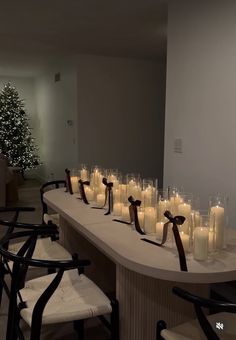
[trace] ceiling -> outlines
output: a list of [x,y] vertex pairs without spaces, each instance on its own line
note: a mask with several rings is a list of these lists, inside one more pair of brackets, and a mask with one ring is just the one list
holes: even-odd
[[0,74],[5,75],[20,73],[27,75],[34,75],[48,63],[56,58],[67,57],[81,53],[112,56],[156,59],[165,58],[166,50],[167,4],[166,0],[63,0],[42,0],[38,1],[26,0],[20,0],[10,1],[0,0],[1,9],[0,14]]

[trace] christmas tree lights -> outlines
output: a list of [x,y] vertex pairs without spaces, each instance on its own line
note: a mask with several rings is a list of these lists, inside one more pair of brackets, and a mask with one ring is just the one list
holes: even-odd
[[28,117],[24,110],[24,103],[22,99],[20,99],[17,90],[9,83],[7,83],[0,93],[0,150],[8,159],[10,165],[16,167],[21,167],[25,170],[37,167],[40,163],[38,153],[38,149],[35,144],[35,140],[32,136]]

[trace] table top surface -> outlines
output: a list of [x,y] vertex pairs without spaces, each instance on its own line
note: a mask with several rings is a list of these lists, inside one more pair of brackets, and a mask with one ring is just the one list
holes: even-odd
[[120,264],[129,269],[144,275],[165,280],[178,282],[207,283],[231,281],[236,279],[236,230],[230,230],[230,240],[226,248],[207,261],[197,261],[193,259],[192,255],[187,255],[187,260],[188,272],[180,272],[179,261],[177,251],[170,246],[159,247],[140,240],[144,237],[149,239],[155,241],[155,236],[146,236],[141,235],[131,226],[113,221],[115,217],[111,215],[105,216],[105,210],[92,209],[93,204],[86,205],[79,199],[77,195],[71,195],[65,192],[65,188],[48,191],[44,195],[44,201],[54,210],[70,223],[73,227],[113,261]]

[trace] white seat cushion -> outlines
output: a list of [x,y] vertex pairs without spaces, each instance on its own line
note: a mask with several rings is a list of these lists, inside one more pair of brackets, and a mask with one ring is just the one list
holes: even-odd
[[[90,280],[83,274],[79,275],[77,269],[72,269],[74,270],[65,271],[62,279],[58,287],[48,302],[44,310],[42,324],[46,324],[59,323],[88,318],[95,316],[106,314],[111,312],[111,306],[110,301],[100,289]],[[20,292],[24,301],[26,302],[27,308],[21,310],[21,315],[28,325],[31,325],[32,314],[35,304],[42,293],[52,280],[56,274],[52,274],[44,276],[26,282],[25,287]]]
[[[206,339],[197,320],[192,320],[192,321],[184,323],[169,330],[162,330],[161,334],[165,340],[201,340]],[[236,340],[236,326],[235,328],[236,320],[236,314],[230,313],[218,313],[216,314],[210,315],[207,317],[213,327],[213,329],[222,340]],[[216,323],[218,322],[223,323],[225,329],[221,330],[216,329]]]
[[58,227],[59,225],[59,216],[60,218],[59,214],[46,214],[46,212],[43,216],[43,219],[46,224],[48,224],[49,221],[53,221],[51,222],[57,225]]
[[[37,241],[35,249],[33,256],[34,259],[63,260],[67,259],[67,260],[72,258],[70,253],[56,241],[51,241],[51,237],[46,237],[48,238],[39,238]],[[20,249],[23,244],[23,242],[16,242],[18,243],[10,244],[9,249],[9,251],[15,253]]]

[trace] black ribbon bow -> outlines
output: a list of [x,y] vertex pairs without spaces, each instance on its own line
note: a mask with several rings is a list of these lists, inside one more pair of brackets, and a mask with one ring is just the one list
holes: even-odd
[[113,191],[112,193],[113,184],[112,182],[108,182],[106,178],[104,177],[102,181],[102,183],[106,186],[105,193],[105,200],[103,208],[104,207],[105,207],[108,199],[108,211],[104,214],[106,215],[110,215],[113,210]]
[[90,182],[88,181],[83,181],[81,178],[79,181],[79,187],[81,198],[85,204],[89,204],[88,200],[87,199],[84,187],[84,185],[90,185]]
[[66,176],[66,192],[70,192],[68,193],[73,194],[72,186],[71,181],[70,175],[70,171],[67,167],[65,170]]
[[112,182],[108,182],[107,180],[108,179],[104,177],[102,181],[106,188],[105,189],[105,199],[104,203],[102,207],[91,207],[94,209],[103,209],[106,205],[108,199],[108,211],[104,214],[107,215],[111,214],[111,213],[113,209],[113,194],[112,190],[113,184]]
[[173,225],[172,230],[174,235],[175,241],[177,247],[179,258],[180,263],[180,267],[181,271],[188,271],[187,266],[185,253],[180,235],[179,233],[178,226],[183,224],[185,220],[185,217],[183,216],[173,216],[169,210],[165,211],[164,215],[169,221],[166,223],[165,224],[163,230],[163,236],[166,228],[166,235],[167,233],[168,226],[171,222]]
[[129,196],[128,200],[131,204],[130,203],[129,210],[131,223],[134,223],[136,231],[143,235],[145,235],[145,233],[141,228],[139,222],[138,216],[138,212],[137,207],[139,207],[141,205],[141,201],[139,200],[133,200],[135,199],[131,196]]

